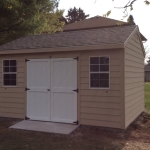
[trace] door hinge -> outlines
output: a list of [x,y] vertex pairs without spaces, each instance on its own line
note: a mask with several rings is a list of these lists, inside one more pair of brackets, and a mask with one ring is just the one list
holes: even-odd
[[72,90],[78,93],[79,91],[77,88],[76,90]]
[[26,116],[25,117],[25,120],[28,120],[31,119]]
[[29,88],[25,88],[25,91],[31,90]]
[[25,62],[30,61],[29,59],[25,59]]
[[74,57],[76,58],[72,58],[78,61],[80,59],[78,57]]
[[77,124],[80,122],[76,121],[72,123]]

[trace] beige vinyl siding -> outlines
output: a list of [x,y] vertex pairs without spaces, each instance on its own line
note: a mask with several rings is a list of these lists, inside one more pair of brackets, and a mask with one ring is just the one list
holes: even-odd
[[130,38],[128,42],[126,43],[125,48],[125,127],[127,127],[131,122],[135,120],[135,118],[139,116],[144,110],[144,55],[142,50],[142,46],[138,34],[137,30]]
[[[94,51],[90,52],[90,51],[80,53],[80,69],[81,73],[80,78],[80,111],[80,123],[84,125],[90,125],[107,127],[118,128],[124,128],[123,122],[124,110],[122,106],[123,100],[123,95],[121,94],[123,91],[123,75],[122,77],[123,70],[120,68],[123,68],[123,58],[123,48],[122,50],[118,49],[119,50],[108,50],[102,51],[104,50]],[[110,56],[110,88],[108,89],[91,89],[89,83],[89,57],[92,56]]]
[[[25,87],[26,89],[26,84],[27,78],[26,80],[27,72],[27,66],[25,60],[26,59],[47,59],[52,57],[55,58],[69,58],[69,57],[73,58],[78,56],[78,58],[80,54],[76,52],[69,52],[71,53],[65,52],[61,52],[57,53],[51,53],[33,54],[24,54],[0,55],[0,117],[23,118],[22,119],[26,116],[26,94]],[[2,60],[4,59],[12,59],[17,60],[17,86],[15,87],[5,87],[1,85],[3,84],[2,77]],[[78,96],[78,105],[81,105],[80,104],[79,95]],[[78,68],[80,68],[80,62],[78,62]],[[78,69],[78,78],[79,76],[80,71]],[[78,79],[78,84],[79,86],[80,79]],[[77,107],[80,108],[79,106]]]
[[[23,55],[21,56],[11,55],[1,55],[0,58],[0,116],[5,117],[20,118],[24,118],[25,116],[25,80],[24,82],[25,76],[25,64],[26,66],[24,59],[23,60]],[[2,62],[5,58],[7,60],[12,59],[17,60],[17,85],[16,87],[12,87],[4,86],[3,85]]]
[[[17,87],[12,87],[14,88],[8,87],[6,88],[2,86],[2,78],[0,78],[0,93],[1,91],[0,100],[0,116],[5,117],[24,118],[26,115],[26,94],[25,90],[26,84],[27,79],[26,78],[27,73],[26,72],[27,67],[24,59],[33,59],[56,58],[70,58],[79,57],[78,64],[78,88],[79,90],[77,102],[78,102],[78,118],[79,124],[88,125],[108,127],[117,128],[124,128],[124,113],[123,102],[124,98],[122,93],[123,93],[123,63],[123,54],[125,50],[121,49],[111,50],[93,50],[89,51],[71,52],[48,53],[32,54],[25,54],[3,55],[0,56],[0,64],[3,59],[16,59],[18,63],[17,82]],[[89,56],[110,56],[110,89],[89,89]],[[0,73],[2,77],[2,72],[0,72]]]

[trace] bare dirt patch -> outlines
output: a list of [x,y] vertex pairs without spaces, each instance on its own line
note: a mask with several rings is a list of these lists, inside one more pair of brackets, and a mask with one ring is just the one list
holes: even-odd
[[14,124],[20,120],[1,118],[0,119],[0,150],[149,150],[150,148],[150,114],[145,112],[135,121],[135,122],[128,127],[128,129],[124,131],[118,130],[112,129],[114,130],[104,128],[87,126],[81,126],[75,131],[72,134],[68,135],[50,134],[48,133],[34,132],[18,130],[8,129],[8,127]]

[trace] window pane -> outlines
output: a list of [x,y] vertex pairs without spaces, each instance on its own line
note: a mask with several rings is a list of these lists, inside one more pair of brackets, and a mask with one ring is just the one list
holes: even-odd
[[109,71],[109,65],[100,65],[100,71]]
[[109,64],[109,57],[100,57],[100,64]]
[[3,72],[9,72],[9,67],[4,67],[3,70]]
[[99,64],[99,57],[91,57],[90,60],[90,64]]
[[100,87],[108,88],[109,86],[109,80],[100,80]]
[[16,66],[16,60],[10,60],[10,66]]
[[109,74],[107,73],[101,73],[100,75],[100,79],[107,79],[108,81],[109,77]]
[[90,65],[90,71],[93,72],[99,72],[99,65]]
[[5,86],[10,85],[10,80],[4,80],[4,85],[7,85]]
[[16,80],[16,74],[11,74],[10,77],[11,80]]
[[16,80],[11,80],[11,85],[16,86]]
[[100,83],[99,80],[91,80],[91,87],[100,87]]
[[92,73],[90,77],[91,80],[99,80],[100,78],[99,79],[100,74],[98,73]]
[[10,72],[17,72],[16,67],[10,67]]
[[4,74],[3,76],[4,80],[9,80],[11,75],[9,74]]
[[4,60],[3,62],[3,66],[9,66],[9,60]]

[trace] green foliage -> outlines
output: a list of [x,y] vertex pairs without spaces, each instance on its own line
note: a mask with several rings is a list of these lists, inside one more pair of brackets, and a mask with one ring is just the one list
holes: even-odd
[[2,44],[22,36],[30,34],[39,34],[45,32],[51,33],[54,32],[59,31],[62,29],[63,23],[58,20],[62,16],[63,12],[64,11],[58,10],[57,9],[58,1],[56,0],[0,0],[0,44]]
[[68,15],[67,13],[65,20],[66,19],[67,24],[72,23],[86,19],[88,16],[89,18],[89,15],[85,15],[84,11],[80,8],[78,10],[75,6],[74,8],[70,8],[68,11]]
[[148,110],[150,110],[150,83],[145,83],[145,108]]

